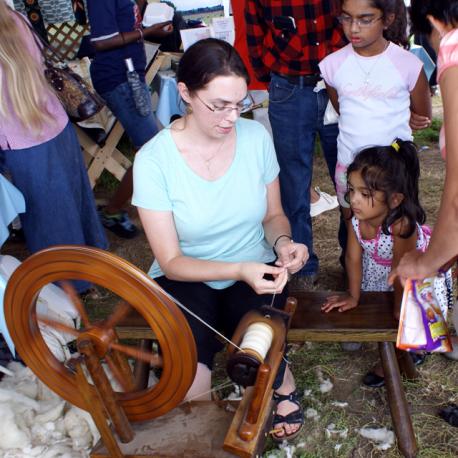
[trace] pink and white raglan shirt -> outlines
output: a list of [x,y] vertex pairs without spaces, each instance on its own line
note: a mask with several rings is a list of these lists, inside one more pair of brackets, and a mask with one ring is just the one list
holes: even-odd
[[346,167],[352,162],[356,154],[364,147],[378,145],[390,145],[394,139],[412,140],[412,132],[409,125],[410,113],[410,92],[414,89],[422,68],[422,62],[413,54],[390,42],[385,51],[380,54],[369,57],[361,56],[355,52],[351,44],[331,54],[321,61],[319,65],[323,77],[326,83],[337,91],[340,110],[338,144],[338,162]]
[[[437,80],[439,84],[444,72],[447,68],[454,66],[458,66],[458,29],[455,28],[449,32],[441,39],[437,62],[438,69]],[[445,151],[446,147],[445,142],[445,134],[444,125],[443,125],[440,132],[440,148],[442,157],[445,159]]]

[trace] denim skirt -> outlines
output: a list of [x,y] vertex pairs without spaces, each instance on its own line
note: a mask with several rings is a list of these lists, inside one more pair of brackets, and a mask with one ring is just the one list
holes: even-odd
[[[98,216],[92,190],[90,186],[80,146],[74,129],[70,121],[60,134],[46,142],[30,148],[0,151],[0,164],[11,176],[13,184],[21,191],[25,199],[26,210],[20,217],[26,240],[28,250],[32,253],[51,246],[61,244],[87,245],[107,249],[108,245],[105,233]],[[77,292],[83,292],[91,286],[88,282],[74,281]]]

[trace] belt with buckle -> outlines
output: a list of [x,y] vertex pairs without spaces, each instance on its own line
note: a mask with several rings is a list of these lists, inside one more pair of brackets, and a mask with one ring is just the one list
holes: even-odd
[[298,75],[295,76],[291,75],[287,75],[279,73],[274,73],[278,76],[286,80],[290,83],[294,85],[303,86],[315,86],[317,82],[321,80],[322,78],[320,74],[316,74]]

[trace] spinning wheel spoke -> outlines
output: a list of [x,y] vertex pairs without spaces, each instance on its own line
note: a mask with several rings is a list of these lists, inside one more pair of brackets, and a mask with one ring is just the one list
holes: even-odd
[[44,316],[39,315],[37,318],[40,323],[47,325],[55,329],[56,330],[61,331],[67,334],[73,335],[73,336],[77,337],[80,335],[80,331],[79,331],[74,328],[63,323],[49,318]]
[[91,324],[89,318],[87,314],[84,306],[79,296],[74,288],[69,281],[64,281],[60,283],[62,288],[69,297],[73,303],[79,314],[82,322],[85,328],[91,327]]
[[127,317],[131,310],[131,306],[126,302],[122,300],[115,308],[111,316],[104,322],[103,327],[106,329],[115,328],[118,323],[122,320]]
[[121,387],[124,392],[126,392],[132,389],[131,383],[129,383],[129,381],[125,376],[122,371],[118,366],[111,356],[112,355],[106,354],[105,356],[105,360],[108,365],[116,381]]
[[152,365],[156,367],[162,367],[163,364],[162,357],[156,353],[146,352],[133,347],[122,344],[112,342],[110,345],[110,348],[118,351],[139,360],[143,361]]

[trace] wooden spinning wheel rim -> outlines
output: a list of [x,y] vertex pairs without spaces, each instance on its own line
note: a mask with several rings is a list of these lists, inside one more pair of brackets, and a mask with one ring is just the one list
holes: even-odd
[[162,374],[158,383],[150,388],[140,391],[116,393],[116,398],[131,421],[144,421],[164,414],[178,405],[182,401],[194,378],[197,365],[197,353],[193,335],[185,318],[176,305],[164,295],[159,286],[148,276],[130,263],[111,253],[91,247],[63,245],[45,249],[33,255],[23,262],[12,275],[7,285],[4,301],[5,317],[11,336],[22,359],[41,381],[65,400],[81,408],[87,409],[78,388],[75,375],[52,354],[40,333],[36,313],[36,301],[41,288],[50,283],[63,280],[87,280],[110,290],[125,300],[144,318],[155,334],[161,348],[163,360]]

